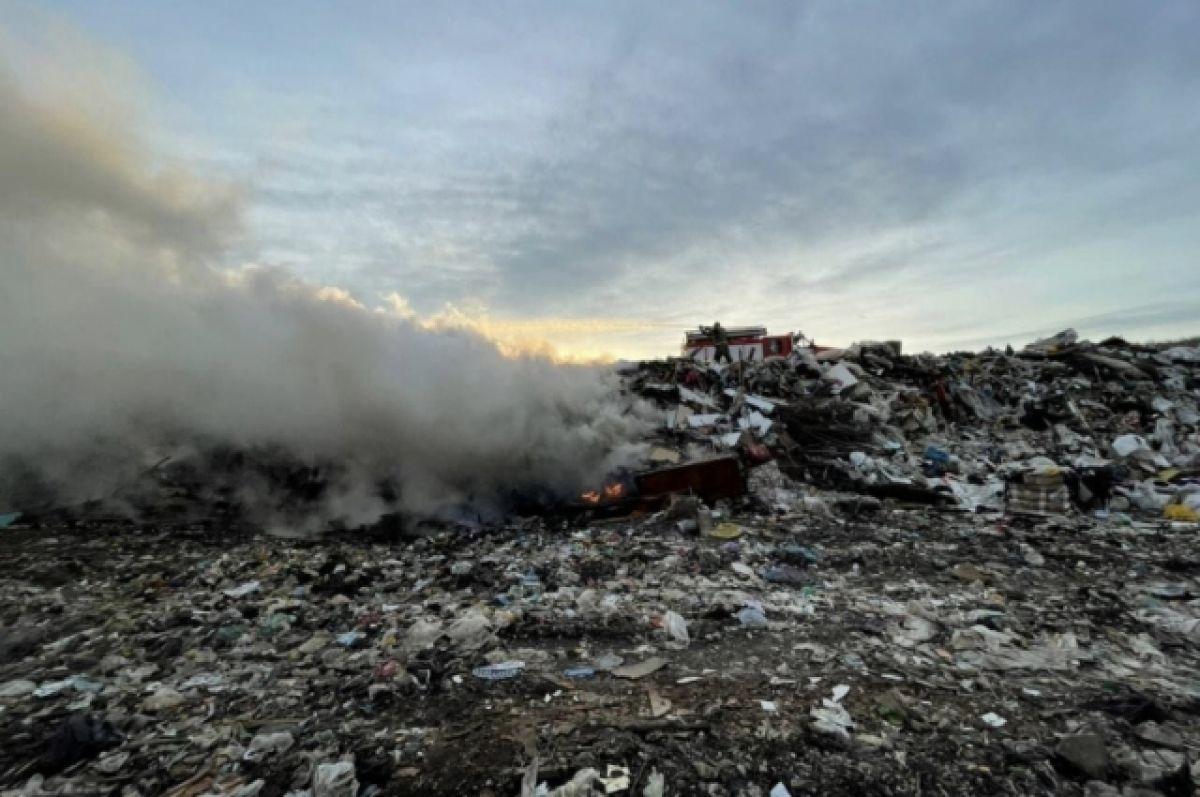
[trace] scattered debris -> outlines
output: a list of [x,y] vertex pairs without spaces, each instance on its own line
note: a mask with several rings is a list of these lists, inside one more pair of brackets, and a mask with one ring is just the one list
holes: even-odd
[[105,751],[118,746],[125,740],[110,722],[101,717],[94,715],[73,714],[63,721],[49,738],[45,758],[46,765],[51,772],[58,772],[78,762],[90,760]]
[[634,664],[629,664],[614,668],[611,673],[616,677],[636,680],[651,675],[669,664],[667,659],[660,657],[652,657]]
[[901,356],[898,345],[864,344],[833,352],[799,346],[755,362],[647,362],[624,368],[624,389],[657,405],[664,422],[648,436],[644,470],[612,474],[595,496],[488,523],[466,516],[304,540],[278,539],[217,512],[128,517],[26,513],[0,536],[0,787],[7,794],[333,795],[418,794],[595,794],[924,794],[1189,793],[1200,735],[1194,674],[1200,666],[1200,558],[1194,553],[1200,507],[1200,349],[1086,342],[1066,333],[1018,352]]
[[524,661],[505,661],[498,663],[476,668],[471,673],[476,677],[485,680],[504,680],[517,677],[525,667]]
[[981,721],[990,727],[995,728],[1002,728],[1007,724],[1007,720],[1003,717],[993,712],[988,712],[980,717]]
[[1094,732],[1066,737],[1055,747],[1056,753],[1069,770],[1080,774],[1091,780],[1104,780],[1111,766],[1110,757],[1103,738]]

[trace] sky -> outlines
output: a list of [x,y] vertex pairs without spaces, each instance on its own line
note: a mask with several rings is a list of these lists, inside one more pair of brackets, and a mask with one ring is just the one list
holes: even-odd
[[1084,335],[1160,339],[1200,334],[1200,9],[1194,0],[1136,2],[586,3],[45,2],[0,2],[0,77],[45,103],[89,104],[91,115],[143,140],[142,156],[165,174],[182,169],[235,194],[236,230],[211,257],[230,268],[260,263],[430,323],[462,324],[513,345],[545,345],[566,358],[658,356],[677,352],[684,330],[712,320],[804,332],[821,344],[896,337],[911,351],[1018,344],[1072,325]]

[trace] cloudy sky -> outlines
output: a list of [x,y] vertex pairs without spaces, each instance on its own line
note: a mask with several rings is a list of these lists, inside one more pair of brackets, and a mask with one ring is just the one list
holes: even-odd
[[132,124],[156,157],[238,191],[241,232],[218,255],[232,267],[251,262],[285,267],[316,283],[341,287],[367,306],[389,302],[423,317],[461,318],[498,337],[546,338],[566,355],[646,356],[674,351],[686,327],[714,320],[804,331],[823,343],[901,337],[912,350],[1018,343],[1072,324],[1091,337],[1115,333],[1152,340],[1200,332],[1200,3],[1179,2],[729,3],[277,3],[47,2],[31,5],[0,0],[0,54],[7,78],[29,97],[44,90],[46,62],[28,54],[52,52],[58,84],[119,81],[132,103],[99,104],[117,129]]

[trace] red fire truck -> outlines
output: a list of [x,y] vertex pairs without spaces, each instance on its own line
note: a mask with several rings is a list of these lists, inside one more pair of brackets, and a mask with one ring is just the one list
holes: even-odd
[[[787,357],[793,349],[793,338],[792,334],[769,336],[765,327],[730,327],[725,329],[725,335],[733,361],[760,361],[767,357]],[[709,363],[715,358],[716,348],[711,329],[705,327],[686,332],[681,354],[687,358]]]

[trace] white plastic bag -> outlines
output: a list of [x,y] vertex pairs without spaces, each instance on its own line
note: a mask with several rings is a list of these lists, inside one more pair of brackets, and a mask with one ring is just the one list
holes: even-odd
[[313,797],[356,797],[359,787],[353,762],[342,761],[334,763],[319,764],[314,773],[312,783],[312,791]]
[[667,633],[671,638],[684,644],[690,644],[690,637],[687,626],[686,620],[680,615],[673,611],[667,611],[663,617],[663,626]]

